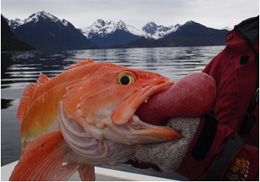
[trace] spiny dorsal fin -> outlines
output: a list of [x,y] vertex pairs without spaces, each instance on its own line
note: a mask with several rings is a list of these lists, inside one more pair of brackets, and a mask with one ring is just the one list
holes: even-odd
[[39,85],[39,86],[43,84],[44,83],[45,83],[51,79],[49,78],[43,74],[41,72],[37,81],[37,85]]
[[87,64],[95,63],[95,61],[94,61],[90,58],[87,59],[89,60],[77,60],[78,64],[76,64],[66,67],[66,69],[72,69],[78,67],[83,66]]
[[22,122],[25,114],[29,105],[30,104],[36,89],[43,84],[52,79],[50,78],[49,78],[43,74],[41,72],[37,81],[37,84],[32,83],[28,85],[25,89],[20,101],[19,108],[18,106],[17,119],[21,122]]
[[33,83],[32,83],[28,85],[27,85],[21,98],[20,103],[18,109],[17,115],[17,119],[21,122],[22,122],[25,114],[27,110],[28,105],[30,104],[31,100],[36,88],[37,88],[37,85]]

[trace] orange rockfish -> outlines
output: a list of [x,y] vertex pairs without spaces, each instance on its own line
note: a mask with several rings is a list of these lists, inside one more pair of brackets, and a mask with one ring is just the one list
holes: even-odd
[[108,63],[97,63],[90,59],[87,61],[78,61],[78,64],[70,66],[67,70],[53,78],[49,78],[41,74],[36,84],[32,83],[25,88],[18,110],[17,118],[21,123],[21,134],[22,150],[20,159],[9,180],[67,180],[77,169],[82,180],[95,180],[94,166],[106,164],[109,165],[118,165],[127,161],[133,157],[136,150],[140,144],[166,141],[180,138],[180,134],[172,129],[162,126],[153,125],[142,121],[135,113],[139,106],[146,101],[148,97],[173,85],[174,83],[168,79],[158,74],[145,71],[136,70]]

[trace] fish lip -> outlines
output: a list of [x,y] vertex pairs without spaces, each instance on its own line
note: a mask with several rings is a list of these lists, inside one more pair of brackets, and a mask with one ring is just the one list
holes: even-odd
[[140,89],[135,92],[123,102],[119,105],[117,109],[115,110],[111,116],[112,121],[117,125],[122,125],[127,123],[131,120],[133,116],[141,105],[143,103],[151,96],[163,90],[168,88],[168,87],[173,85],[174,83],[170,81],[154,80],[154,82],[150,85],[148,85]]
[[[147,98],[143,100],[143,101],[139,106],[136,110],[141,106],[141,104],[142,104],[148,101],[150,97],[154,95],[159,93],[160,92],[164,91],[170,88],[174,83],[173,82],[165,82],[161,84],[165,84],[167,83],[167,85],[165,85],[165,86],[158,89],[154,92],[149,95],[148,96]],[[156,86],[161,85],[159,84],[157,85],[155,85],[148,90],[150,90],[154,89]]]
[[143,103],[147,103],[150,97],[154,95],[160,93],[158,92],[162,92],[170,88],[172,85],[168,85],[159,89],[158,90],[158,91],[148,96],[143,102],[136,110],[136,112]]
[[[135,111],[134,115],[133,116],[133,117],[136,116],[139,118],[138,114],[136,114],[136,113],[141,106],[142,104],[146,104],[148,102],[149,98],[153,96],[154,95],[169,89],[174,83],[175,82],[170,82],[172,83],[171,85],[167,85],[159,89],[155,92],[148,96],[138,107]],[[144,122],[142,123],[148,124],[154,126],[167,126],[167,122],[165,120],[164,125],[157,125],[149,123],[146,122],[140,119],[140,121]]]

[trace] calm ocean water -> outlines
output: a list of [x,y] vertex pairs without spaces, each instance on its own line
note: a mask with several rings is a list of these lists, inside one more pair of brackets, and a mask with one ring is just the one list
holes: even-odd
[[[199,72],[225,47],[221,46],[208,46],[206,47],[185,47],[163,48],[147,48],[125,49],[110,49],[88,50],[63,51],[53,52],[24,52],[2,53],[1,58],[1,129],[1,165],[4,165],[19,159],[21,148],[19,130],[20,132],[20,124],[16,118],[17,108],[19,104],[20,98],[26,85],[37,80],[40,72],[48,76],[55,76],[64,71],[67,66],[75,64],[77,59],[86,59],[89,57],[98,62],[109,62],[137,69],[145,70],[158,73],[174,81],[178,81],[182,77],[193,72]],[[126,164],[115,167],[108,167],[110,168],[164,177],[174,179],[185,179],[173,173],[165,173],[157,172],[151,169],[143,170],[134,168]]]

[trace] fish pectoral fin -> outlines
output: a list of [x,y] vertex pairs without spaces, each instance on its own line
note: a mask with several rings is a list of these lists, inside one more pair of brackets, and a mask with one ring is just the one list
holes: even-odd
[[78,171],[80,175],[81,180],[84,181],[94,181],[95,179],[95,173],[94,166],[93,166],[83,165],[85,166],[81,166],[78,170]]
[[69,147],[65,141],[60,130],[58,130],[51,132],[47,133],[40,136],[30,143],[23,149],[18,163],[15,167],[9,179],[10,180],[21,181],[19,180],[26,181],[33,181],[42,180],[40,181],[48,180],[48,181],[57,179],[61,180],[65,180],[71,176],[78,168],[79,166],[74,165],[70,164],[63,166],[63,162],[65,157],[69,151]]

